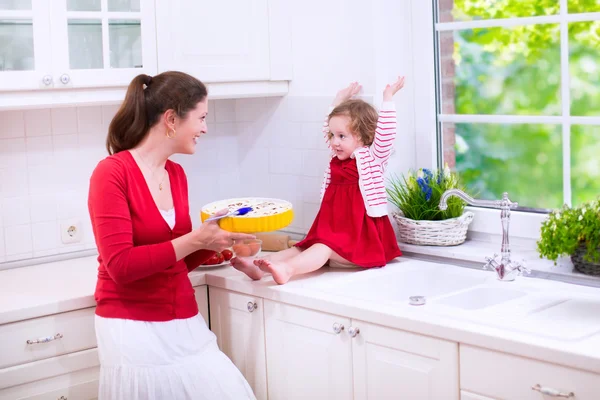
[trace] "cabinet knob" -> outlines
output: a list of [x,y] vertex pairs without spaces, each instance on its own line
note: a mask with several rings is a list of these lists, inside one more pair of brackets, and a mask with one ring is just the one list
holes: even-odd
[[358,328],[353,327],[349,327],[348,330],[349,335],[353,338],[357,336],[360,332],[360,329]]
[[344,326],[343,324],[335,323],[333,325],[333,329],[334,333],[339,334],[344,330]]
[[258,308],[257,304],[254,302],[248,302],[247,304],[247,308],[249,312],[252,312]]
[[63,396],[61,396],[56,400],[67,400],[67,397]]
[[572,392],[566,393],[552,388],[546,387],[541,386],[540,384],[536,384],[536,385],[532,387],[532,390],[537,391],[541,393],[550,397],[561,398],[575,398],[575,394]]
[[60,81],[64,84],[68,84],[70,82],[70,78],[69,75],[65,74],[62,74],[60,77]]
[[53,79],[51,75],[45,75],[42,79],[43,84],[46,86],[52,85]]

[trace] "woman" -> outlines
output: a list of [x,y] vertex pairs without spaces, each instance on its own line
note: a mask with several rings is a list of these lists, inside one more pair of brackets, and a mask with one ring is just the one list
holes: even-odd
[[224,232],[212,221],[193,231],[189,214],[187,181],[182,167],[168,159],[173,153],[194,154],[198,137],[206,133],[207,89],[199,80],[180,72],[166,72],[154,77],[139,75],[130,83],[123,103],[110,124],[107,141],[109,156],[98,164],[91,178],[88,205],[99,256],[99,269],[95,297],[97,303],[95,324],[101,368],[99,399],[121,400],[150,399],[255,399],[252,391],[243,376],[217,346],[215,337],[200,317],[188,273],[215,253],[233,245],[233,240],[253,238],[249,235]]

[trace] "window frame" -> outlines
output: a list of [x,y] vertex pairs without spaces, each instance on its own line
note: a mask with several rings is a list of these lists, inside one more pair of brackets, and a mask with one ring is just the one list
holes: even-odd
[[[563,198],[565,204],[571,204],[571,125],[600,125],[600,116],[571,116],[568,24],[573,22],[600,21],[600,12],[568,14],[568,0],[560,0],[560,11],[557,15],[449,22],[437,22],[438,0],[427,1],[411,0],[413,71],[415,86],[415,123],[416,163],[418,167],[435,168],[441,166],[443,161],[442,124],[447,122],[456,123],[552,124],[562,126],[563,180]],[[541,23],[560,23],[561,59],[561,116],[443,114],[441,104],[441,75],[439,60],[440,54],[438,32],[476,28],[520,26]],[[511,236],[534,240],[539,238],[541,224],[549,211],[523,208],[513,212],[511,218]],[[468,231],[488,236],[502,234],[497,210],[474,207],[468,208],[476,214],[474,220]]]

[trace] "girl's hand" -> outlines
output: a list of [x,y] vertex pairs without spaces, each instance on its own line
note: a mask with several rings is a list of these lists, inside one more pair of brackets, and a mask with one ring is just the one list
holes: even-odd
[[388,84],[385,88],[383,94],[383,101],[392,101],[394,95],[404,86],[405,78],[406,77],[403,77],[399,76],[397,80],[392,85]]
[[336,96],[332,104],[333,108],[337,106],[343,102],[349,100],[354,96],[359,93],[362,87],[358,82],[353,82],[347,87],[339,91]]
[[[198,248],[210,250],[219,252],[232,246],[235,240],[254,239],[256,236],[240,233],[234,233],[222,230],[219,226],[217,221],[210,221],[204,223],[197,229],[194,232],[195,237],[198,244]],[[216,213],[215,216],[225,215],[229,211],[225,209]]]

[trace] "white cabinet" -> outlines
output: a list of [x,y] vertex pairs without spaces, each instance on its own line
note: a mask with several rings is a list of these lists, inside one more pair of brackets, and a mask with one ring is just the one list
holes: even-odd
[[195,294],[196,303],[197,302],[200,315],[203,317],[207,325],[210,326],[209,319],[209,312],[208,293],[208,289],[207,285],[202,285],[194,288]]
[[267,399],[267,384],[265,354],[265,338],[262,299],[210,287],[210,310],[211,330],[215,333],[220,348],[232,361],[245,377],[259,400]]
[[225,96],[218,83],[238,83],[236,91],[243,91],[243,81],[252,85],[248,93],[264,91],[263,95],[267,95],[269,90],[278,91],[282,94],[287,91],[287,80],[291,79],[292,70],[290,6],[283,0],[240,0],[226,1],[198,0],[172,0],[168,2],[157,2],[158,71],[179,70],[188,73],[207,83],[212,83],[210,92],[212,97]]
[[442,399],[452,400],[459,398],[458,375],[458,344],[451,342],[427,337],[342,317],[269,301],[265,301],[265,324],[267,348],[267,365],[270,400],[287,399],[394,399],[398,398],[435,400]]
[[46,0],[12,1],[0,1],[0,90],[7,91],[40,89],[44,90],[101,87],[111,87],[127,85],[134,76],[140,73],[155,74],[157,69],[156,56],[155,11],[153,1],[127,0]]
[[451,342],[359,321],[353,320],[351,333],[358,332],[352,341],[352,347],[354,370],[354,400],[381,399],[400,399],[398,398],[429,400],[459,400],[458,351],[458,343]]
[[[553,398],[571,398],[579,400],[598,400],[600,391],[600,375],[592,373],[521,357],[466,345],[460,345],[460,385],[462,392],[461,399],[476,400],[486,399],[486,397],[477,397],[468,393],[473,393],[495,399],[539,400]],[[568,397],[571,392],[573,396]]]
[[497,400],[491,398],[482,396],[464,391],[461,391],[460,398],[462,400]]
[[265,300],[265,324],[267,351],[268,391],[270,400],[339,399],[353,399],[351,338],[343,331],[350,326],[350,319]]

